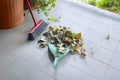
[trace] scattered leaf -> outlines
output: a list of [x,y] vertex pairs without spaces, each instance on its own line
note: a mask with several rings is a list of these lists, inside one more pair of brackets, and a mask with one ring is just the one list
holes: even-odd
[[39,45],[42,49],[43,48],[46,46],[46,42],[45,44],[44,42]]
[[110,39],[110,35],[107,35],[106,39],[109,40]]
[[45,42],[42,40],[38,40],[38,44],[39,43]]
[[50,17],[47,19],[54,22],[55,20],[55,18],[54,17]]

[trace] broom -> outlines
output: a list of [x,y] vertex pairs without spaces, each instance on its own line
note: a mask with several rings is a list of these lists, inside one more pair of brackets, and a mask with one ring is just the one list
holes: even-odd
[[28,36],[28,40],[30,41],[34,40],[37,36],[39,36],[40,33],[46,28],[48,24],[46,23],[42,20],[41,20],[37,23],[32,11],[32,9],[28,0],[26,0],[27,5],[29,9],[31,15],[34,23],[34,27],[30,29]]

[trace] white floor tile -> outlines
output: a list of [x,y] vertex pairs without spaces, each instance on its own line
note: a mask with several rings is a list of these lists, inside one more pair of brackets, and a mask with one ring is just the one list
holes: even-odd
[[84,49],[86,50],[86,54],[92,57],[94,57],[95,53],[98,53],[101,47],[97,44],[96,44],[93,42],[86,40],[84,40]]
[[115,29],[114,26],[110,29],[110,32],[108,34],[111,36],[109,37],[115,40],[120,41],[120,35],[119,37],[120,31],[119,29]]
[[[76,69],[66,64],[65,65],[65,66],[60,69],[57,70],[57,79],[60,80],[83,80],[83,75],[85,75],[85,73],[83,73],[83,72]],[[68,76],[69,76],[69,77],[68,78]]]
[[113,56],[114,52],[112,52],[106,49],[102,48],[100,48],[100,50],[96,53],[95,53],[94,57],[99,60],[107,64],[110,64],[110,62]]
[[113,24],[111,26],[116,29],[119,30],[120,30],[120,21],[113,21]]
[[116,54],[114,54],[114,55],[111,62],[111,66],[116,67],[114,68],[120,69],[120,55]]
[[36,64],[38,60],[39,61],[46,53],[42,51],[40,50],[42,49],[38,49],[36,48],[31,46],[27,46],[23,45],[24,46],[19,46],[15,48],[11,51],[10,52],[17,56],[19,56],[23,58],[29,62],[33,63],[31,64]]
[[114,52],[108,51],[110,50],[105,49],[102,47],[94,43],[87,41],[85,41],[84,45],[86,52],[87,56],[88,54],[89,56],[94,58],[104,63],[109,64],[113,56]]
[[[59,1],[62,2],[56,5],[67,11],[68,12],[69,10],[69,13],[75,13],[79,15],[83,15],[84,11],[84,9],[82,8],[79,9],[78,7],[80,7],[74,4],[72,4],[66,1]],[[67,4],[64,4],[65,3]]]
[[35,68],[37,67],[32,66],[32,65],[25,61],[21,58],[17,57],[19,58],[17,58],[10,64],[8,66],[4,71],[4,73],[12,78],[12,80],[47,80],[48,79],[53,80],[51,77],[43,73],[37,69]]
[[11,53],[6,51],[0,50],[0,71],[1,71],[12,61],[15,57],[16,56]]
[[120,78],[120,71],[117,70],[111,67],[109,67],[105,76],[104,80],[119,80]]
[[106,25],[107,24],[102,24],[99,22],[100,23],[97,22],[93,23],[93,24],[91,28],[96,32],[100,33],[104,35],[109,34],[109,32],[110,26]]
[[82,80],[100,80],[90,75],[86,74],[85,74]]
[[1,36],[0,41],[0,49],[1,49],[10,43],[11,38],[12,40],[13,34],[13,30],[0,30],[0,38]]
[[102,24],[110,25],[108,26],[111,27],[111,25],[113,22],[114,21],[110,18],[103,16],[98,16],[96,21],[101,23]]
[[97,44],[101,45],[101,43],[103,40],[103,35],[101,35],[101,34],[94,31],[95,30],[90,29],[87,33],[86,37],[85,35],[85,40],[87,40]]
[[74,24],[72,25],[74,26],[70,26],[70,30],[76,33],[81,33],[81,34],[84,40],[84,36],[86,36],[86,34],[89,29],[90,28],[86,28],[80,25]]
[[10,78],[6,75],[2,73],[0,73],[0,80],[9,80]]
[[118,42],[110,38],[109,40],[105,39],[103,39],[103,41],[101,43],[102,47],[103,47],[112,51],[116,51],[115,50],[117,46]]
[[79,25],[86,28],[90,28],[94,22],[94,20],[89,20],[89,18],[86,18],[81,16],[80,18],[79,16],[75,23],[78,25]]
[[[74,23],[81,17],[75,13],[66,12],[66,14],[65,12],[63,18],[64,20],[63,21],[68,20],[70,24],[71,23]],[[62,21],[62,19],[60,20]],[[62,17],[61,16],[61,18],[62,18]]]
[[116,51],[119,55],[120,53],[120,43],[118,43],[118,45],[116,49]]
[[68,61],[68,65],[69,64],[77,68],[78,69],[82,70],[95,77],[95,78],[102,79],[105,73],[105,71],[107,67],[108,66],[104,64],[98,61],[97,61],[94,59],[88,56],[87,55],[85,59],[80,58],[80,56],[78,55],[74,55],[76,56],[72,56]]
[[[86,11],[85,7],[84,9],[83,7],[84,12],[83,10],[83,16],[81,17],[85,17],[87,19],[91,19],[92,21],[96,21],[97,18],[98,20],[98,15],[97,15],[94,13],[90,11]],[[86,24],[87,24],[87,23],[86,22]]]

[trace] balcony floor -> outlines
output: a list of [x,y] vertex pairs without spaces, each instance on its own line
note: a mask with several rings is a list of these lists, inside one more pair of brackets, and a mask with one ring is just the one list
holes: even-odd
[[[86,8],[81,5],[67,1],[63,0],[58,0],[57,3],[56,7],[50,12],[51,15],[56,17],[61,16],[61,20],[58,22],[50,22],[50,24],[48,25],[54,26],[61,25],[65,26],[70,27],[71,30],[75,32],[81,32],[84,40],[84,47],[86,50],[87,57],[83,59],[79,57],[81,56],[75,55],[69,55],[60,61],[59,66],[55,69],[53,69],[52,64],[50,60],[48,55],[48,51],[47,47],[43,49],[39,48],[39,46],[36,41],[40,39],[42,34],[35,40],[31,42],[27,41],[28,31],[32,28],[33,24],[29,11],[25,11],[26,15],[25,20],[22,24],[17,27],[13,29],[5,30],[0,30],[0,80],[120,80],[120,27],[120,19],[115,17],[116,16],[120,16],[118,15],[112,14],[115,16],[107,16],[107,14],[100,14],[100,12],[92,11],[92,9]],[[45,17],[35,11],[34,12],[35,16],[37,20],[37,21],[41,19],[45,19]],[[43,33],[49,28],[47,27],[45,31],[41,32]],[[109,34],[110,38],[106,39]]]

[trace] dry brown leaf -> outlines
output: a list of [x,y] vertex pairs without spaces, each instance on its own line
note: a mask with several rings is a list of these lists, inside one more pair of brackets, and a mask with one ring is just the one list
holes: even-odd
[[86,55],[86,54],[82,52],[81,54],[80,52],[80,55],[83,59]]
[[67,37],[65,37],[65,41],[69,42],[70,44],[73,40],[71,38]]
[[81,37],[81,33],[77,33],[75,36],[75,38],[80,39]]
[[61,43],[59,44],[57,44],[58,50],[60,51],[64,51],[66,49],[62,46],[65,44]]

